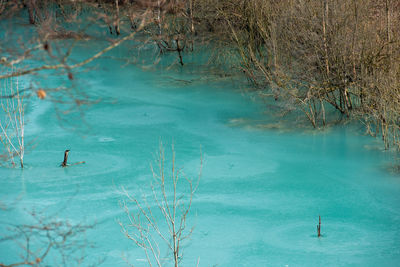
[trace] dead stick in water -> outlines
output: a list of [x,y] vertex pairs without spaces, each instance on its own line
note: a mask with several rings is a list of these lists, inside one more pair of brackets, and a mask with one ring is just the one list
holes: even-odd
[[64,155],[64,159],[60,166],[64,167],[76,165],[83,164],[86,162],[84,161],[82,161],[68,165],[67,163],[68,159],[68,155],[70,150],[66,149],[68,150],[65,150]]
[[317,225],[317,229],[318,237],[321,237],[321,218],[319,215],[319,224]]
[[61,164],[62,167],[66,167],[67,165],[68,158],[68,154],[70,150],[66,149],[68,150],[65,150],[64,155],[64,159],[62,163]]

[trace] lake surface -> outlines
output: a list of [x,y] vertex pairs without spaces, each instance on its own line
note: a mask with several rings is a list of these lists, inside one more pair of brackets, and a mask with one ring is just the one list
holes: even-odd
[[[187,64],[183,67],[168,65],[177,58],[172,54],[167,63],[163,61],[154,66],[140,61],[122,68],[118,60],[107,58],[92,63],[92,70],[74,74],[72,83],[62,76],[35,77],[48,86],[57,86],[61,83],[76,85],[94,104],[83,108],[81,113],[62,114],[63,121],[58,118],[53,103],[31,97],[26,116],[26,141],[35,143],[25,156],[26,169],[0,168],[0,201],[9,209],[0,211],[1,233],[7,233],[7,224],[33,223],[28,212],[34,209],[48,215],[78,223],[97,224],[84,235],[95,245],[85,249],[87,263],[105,260],[101,266],[127,266],[125,259],[135,266],[146,266],[142,250],[124,236],[117,222],[129,223],[118,201],[126,199],[120,191],[122,185],[133,195],[148,194],[152,176],[149,166],[162,140],[167,154],[171,153],[171,143],[175,147],[176,165],[183,168],[187,175],[195,178],[198,173],[201,153],[203,160],[202,176],[187,223],[195,227],[192,237],[184,247],[183,266],[195,266],[199,259],[199,266],[400,266],[400,176],[390,171],[393,155],[382,150],[383,146],[379,141],[365,135],[355,126],[335,126],[322,131],[288,128],[276,122],[262,101],[242,90],[246,83],[237,78],[222,77],[215,72],[207,72],[208,66],[191,63],[197,60],[186,55]],[[11,242],[0,242],[0,257],[5,263],[15,260],[21,251],[17,243]],[[69,163],[83,161],[87,163],[65,168],[59,167],[65,149],[71,149]],[[124,57],[131,54],[122,46],[107,56]],[[78,57],[87,55],[102,45],[93,43],[93,47],[78,50]],[[316,227],[319,214],[322,220],[322,237],[318,239]],[[21,78],[20,82],[28,84],[29,80]],[[58,266],[49,259],[51,266]]]

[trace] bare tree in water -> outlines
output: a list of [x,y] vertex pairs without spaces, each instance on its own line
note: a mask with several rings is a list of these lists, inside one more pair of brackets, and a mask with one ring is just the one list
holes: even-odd
[[[9,79],[3,82],[4,84],[1,89],[0,100],[1,104],[0,117],[0,140],[6,152],[1,155],[3,162],[10,162],[14,168],[16,164],[15,158],[19,158],[20,167],[24,168],[24,159],[25,145],[24,138],[25,122],[24,115],[25,111],[24,104],[24,92],[20,92],[19,87],[18,80]],[[7,95],[11,97],[2,98],[3,95]]]
[[356,118],[364,122],[368,133],[382,138],[387,149],[390,144],[400,149],[400,30],[400,2],[391,0],[354,0],[350,1],[320,0],[303,1],[297,0],[269,1],[260,0],[240,1],[218,1],[215,15],[223,18],[228,37],[236,44],[239,67],[259,91],[261,96],[275,100],[274,104],[290,112],[302,111],[313,127],[323,127],[333,121]]
[[122,230],[126,237],[134,242],[134,244],[143,250],[149,265],[163,266],[172,261],[175,267],[179,267],[183,254],[183,243],[189,239],[194,228],[188,228],[188,216],[192,207],[193,197],[197,189],[201,175],[202,165],[202,160],[200,157],[200,167],[199,174],[197,179],[191,179],[184,174],[183,169],[177,168],[175,164],[175,154],[173,146],[172,149],[171,169],[166,169],[164,148],[161,144],[157,156],[155,169],[151,166],[154,182],[151,187],[151,197],[143,196],[141,200],[137,197],[129,193],[122,187],[122,191],[126,198],[121,204],[128,218],[128,223],[119,222]]

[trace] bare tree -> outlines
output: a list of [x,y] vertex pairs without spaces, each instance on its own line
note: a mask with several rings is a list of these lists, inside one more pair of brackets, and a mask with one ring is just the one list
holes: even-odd
[[382,138],[387,149],[391,144],[400,149],[399,137],[400,131],[398,103],[400,102],[400,74],[400,31],[394,26],[400,24],[400,5],[398,1],[385,0],[373,1],[356,0],[348,1],[326,0],[310,0],[306,1],[294,0],[273,1],[267,0],[236,1],[226,0],[217,3],[218,15],[224,19],[229,38],[235,43],[239,60],[238,66],[255,86],[262,97],[269,97],[275,100],[274,105],[283,108],[284,113],[302,111],[314,128],[324,127],[329,121],[355,118],[364,121],[369,132]]
[[[187,228],[187,222],[189,213],[192,206],[193,197],[197,189],[201,175],[202,165],[202,160],[200,156],[200,168],[198,178],[194,180],[186,176],[181,168],[175,167],[175,158],[174,147],[172,146],[171,170],[165,170],[165,154],[163,146],[160,145],[156,161],[157,168],[155,169],[151,166],[154,182],[151,186],[151,197],[143,196],[141,200],[129,193],[122,187],[122,192],[126,196],[127,200],[122,201],[121,205],[128,217],[129,223],[119,222],[122,230],[126,237],[131,240],[144,251],[147,261],[149,265],[163,266],[172,260],[175,267],[179,267],[183,254],[182,244],[191,236],[193,228]],[[129,206],[131,202],[134,206]],[[162,251],[165,246],[166,251]]]
[[[24,168],[24,151],[25,153],[24,136],[25,123],[24,114],[25,114],[24,107],[24,92],[20,92],[19,87],[18,78],[15,82],[13,78],[4,81],[0,94],[1,102],[0,125],[1,132],[0,133],[0,140],[5,149],[6,153],[2,155],[5,158],[2,160],[11,162],[12,166],[15,167],[15,157],[19,158],[20,167]],[[4,98],[2,96],[10,96]]]

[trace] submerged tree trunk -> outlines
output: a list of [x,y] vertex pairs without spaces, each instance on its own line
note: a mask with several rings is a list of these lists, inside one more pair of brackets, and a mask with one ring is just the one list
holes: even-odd
[[29,17],[29,22],[30,24],[34,24],[36,23],[35,16],[35,1],[37,0],[28,0],[27,7],[28,7]]
[[116,14],[115,23],[114,21],[115,26],[114,24],[115,31],[117,35],[120,35],[120,19],[119,4],[119,0],[115,0]]
[[179,39],[178,37],[176,40],[176,47],[177,47],[176,49],[178,53],[179,57],[179,62],[182,66],[184,65],[182,56],[181,52],[182,54],[183,49],[181,46],[180,48]]
[[66,167],[67,165],[68,158],[68,154],[70,150],[65,150],[64,155],[64,159],[61,165],[62,167]]

